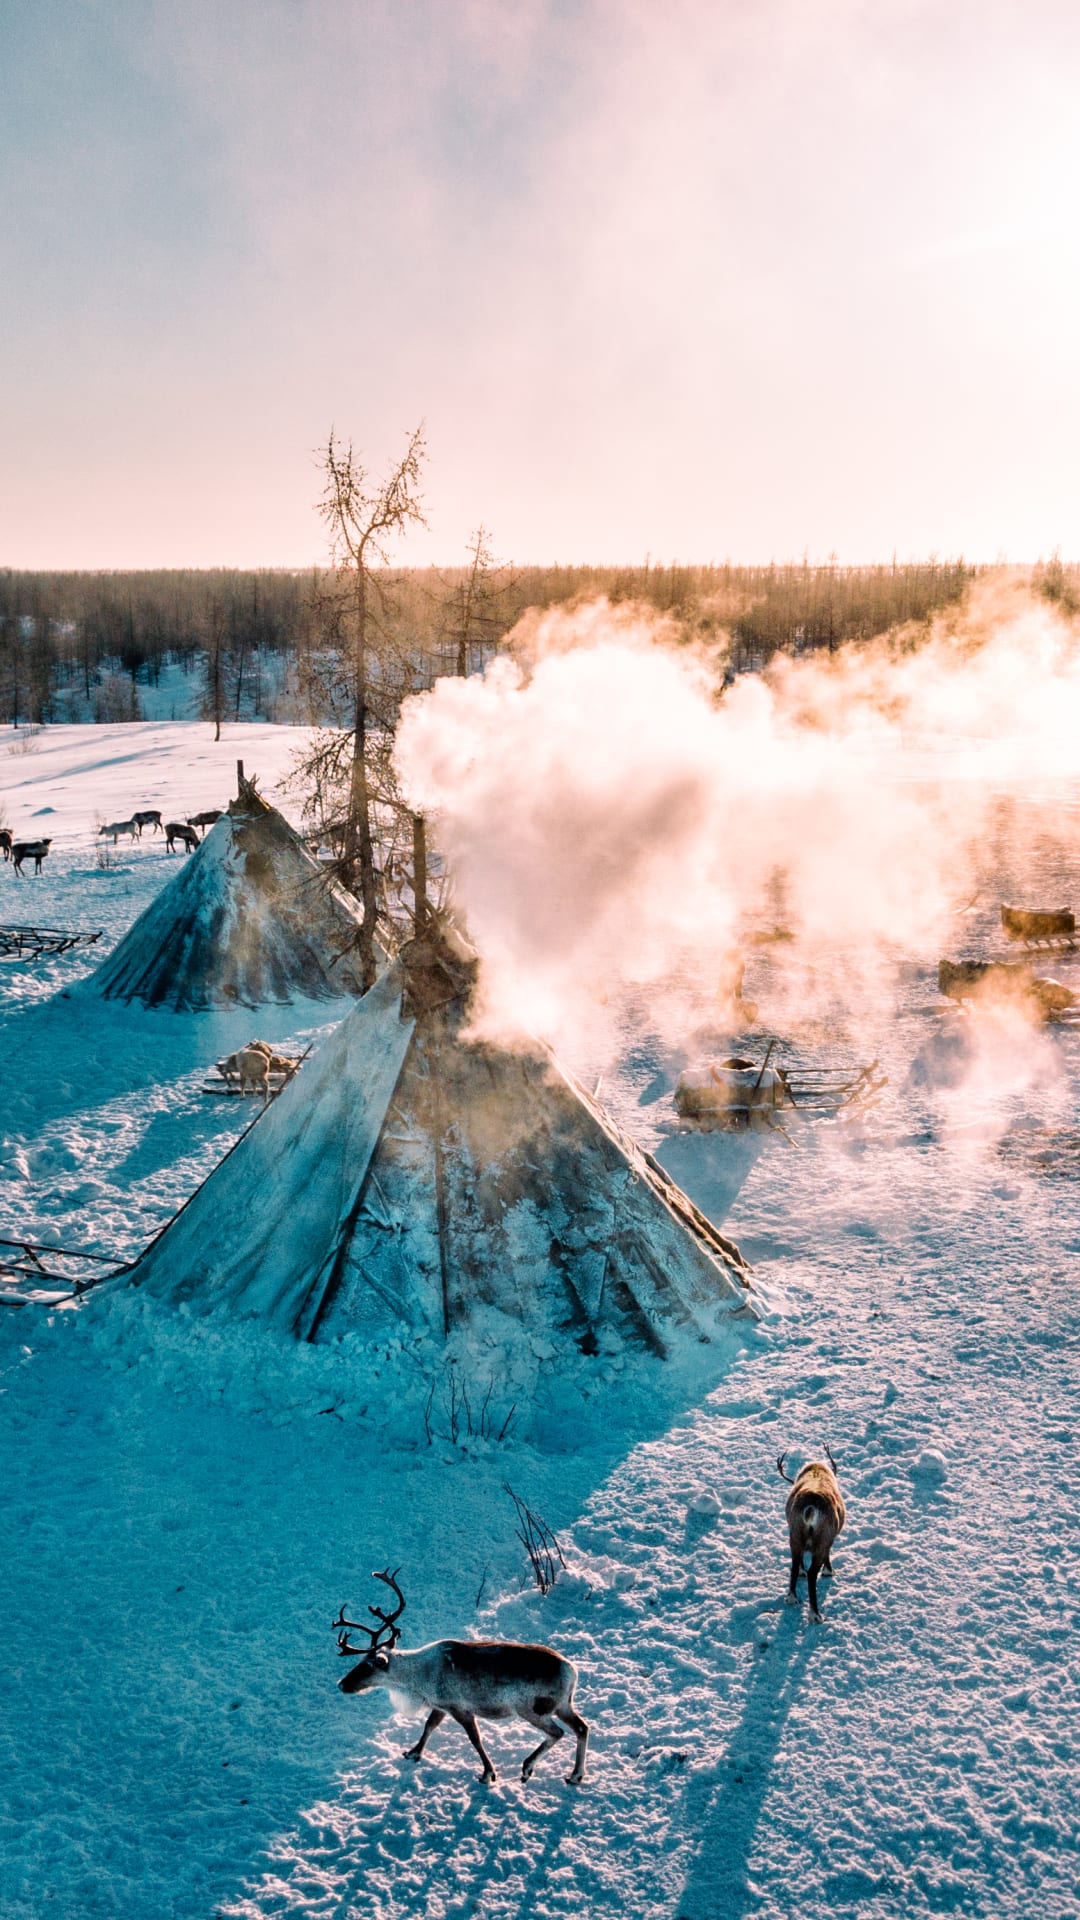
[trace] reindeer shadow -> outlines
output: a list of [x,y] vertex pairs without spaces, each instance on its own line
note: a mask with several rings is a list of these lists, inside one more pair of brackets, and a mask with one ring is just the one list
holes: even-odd
[[[364,1784],[357,1782],[357,1803],[365,1807],[356,1824],[341,1832],[319,1863],[334,1881],[336,1895],[326,1920],[351,1920],[396,1883],[397,1897],[416,1913],[443,1908],[449,1898],[461,1920],[481,1920],[498,1885],[500,1913],[528,1920],[578,1820],[596,1816],[587,1799],[539,1777],[528,1792],[521,1792],[513,1775],[519,1755],[499,1754],[502,1784],[491,1789],[473,1777],[467,1787],[451,1785],[456,1761],[451,1748],[444,1764],[426,1772],[404,1763],[401,1776],[370,1805]],[[753,1625],[776,1620],[767,1642],[758,1648],[738,1723],[721,1758],[688,1784],[678,1824],[686,1833],[701,1837],[676,1909],[682,1920],[742,1920],[758,1907],[748,1871],[784,1730],[816,1647],[816,1636],[800,1612],[777,1605],[754,1609]],[[263,1908],[263,1890],[248,1885],[249,1911],[278,1911],[272,1902]],[[518,1864],[512,1891],[505,1876],[508,1857]],[[396,1876],[417,1868],[407,1887]],[[429,1792],[431,1812],[424,1818],[424,1799]]]
[[738,1920],[758,1907],[758,1897],[750,1888],[748,1867],[787,1719],[800,1692],[815,1645],[814,1630],[806,1625],[800,1610],[781,1608],[775,1633],[760,1652],[744,1700],[741,1718],[721,1759],[707,1774],[698,1775],[688,1786],[683,1815],[685,1830],[702,1836],[678,1905],[679,1920]]
[[[433,1784],[429,1760],[419,1769],[402,1760],[399,1778],[370,1802],[367,1781],[357,1782],[356,1797],[365,1810],[345,1832],[335,1823],[336,1844],[320,1853],[319,1875],[334,1883],[334,1901],[325,1910],[326,1920],[351,1920],[370,1909],[382,1891],[389,1898],[405,1896],[410,1911],[423,1915],[434,1903],[441,1912],[449,1899],[462,1920],[476,1920],[486,1911],[493,1881],[505,1883],[499,1860],[509,1851],[518,1860],[528,1855],[527,1877],[515,1894],[515,1911],[525,1920],[559,1853],[579,1802],[573,1791],[552,1802],[552,1791],[521,1791],[512,1772],[520,1760],[506,1755],[499,1785],[490,1787],[473,1774],[468,1785],[448,1785],[456,1769],[452,1758],[441,1780]],[[265,1887],[248,1887],[248,1901],[239,1909],[225,1900],[218,1913],[278,1911],[272,1893]],[[423,1864],[405,1892],[397,1876],[414,1862]],[[430,1794],[432,1811],[425,1819],[425,1802]]]
[[[415,1816],[412,1803],[424,1786],[410,1762],[402,1762],[402,1773],[374,1818],[366,1824],[362,1846],[349,1845],[349,1869],[333,1907],[328,1910],[327,1920],[346,1920],[358,1910],[356,1904],[370,1886],[373,1872],[385,1864],[386,1856],[399,1857],[411,1847],[414,1835]],[[418,1913],[426,1910],[429,1896],[442,1872],[453,1872],[452,1863],[460,1847],[475,1831],[490,1789],[477,1778],[465,1804],[445,1828],[442,1859],[434,1861],[414,1894]]]

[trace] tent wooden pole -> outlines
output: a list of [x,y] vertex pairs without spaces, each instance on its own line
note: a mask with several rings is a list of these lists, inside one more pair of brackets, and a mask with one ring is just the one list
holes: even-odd
[[428,917],[426,831],[424,816],[414,813],[412,817],[413,833],[413,881],[414,903],[414,933],[417,938],[421,938],[426,928]]

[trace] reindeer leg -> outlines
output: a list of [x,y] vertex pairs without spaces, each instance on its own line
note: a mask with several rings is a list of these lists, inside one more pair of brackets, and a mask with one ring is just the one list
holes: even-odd
[[463,1728],[483,1763],[484,1771],[482,1777],[484,1781],[494,1782],[497,1778],[496,1770],[482,1743],[474,1715],[466,1711],[452,1708],[447,1709],[459,1725]]
[[519,1713],[520,1717],[543,1733],[545,1737],[541,1744],[523,1761],[521,1778],[523,1782],[528,1781],[539,1759],[559,1740],[564,1737],[565,1729],[551,1714],[538,1713],[530,1709],[520,1708]]
[[818,1608],[817,1593],[817,1584],[818,1566],[816,1561],[812,1560],[807,1572],[808,1591],[811,1619],[821,1622],[822,1616]]
[[429,1714],[419,1740],[409,1749],[405,1751],[402,1757],[418,1763],[422,1756],[428,1741],[431,1735],[447,1716],[445,1710],[433,1709]]
[[800,1559],[797,1549],[792,1545],[791,1554],[791,1568],[789,1589],[785,1599],[785,1604],[793,1606],[798,1604],[797,1585],[800,1569]]
[[584,1720],[572,1707],[561,1708],[556,1710],[556,1717],[563,1721],[576,1736],[577,1744],[574,1767],[570,1775],[566,1777],[568,1784],[579,1784],[584,1776],[589,1730],[588,1724]]

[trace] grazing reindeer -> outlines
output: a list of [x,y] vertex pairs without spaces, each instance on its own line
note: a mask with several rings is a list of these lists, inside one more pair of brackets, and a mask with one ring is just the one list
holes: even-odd
[[162,820],[160,811],[154,810],[145,810],[134,813],[133,818],[140,840],[142,833],[142,829],[146,826],[150,826],[154,832],[162,829]]
[[175,852],[175,844],[178,840],[188,853],[198,850],[199,842],[199,834],[185,823],[170,822],[165,824],[166,846],[168,852]]
[[216,822],[221,816],[221,810],[209,809],[195,816],[187,816],[187,824],[202,830]]
[[777,1457],[779,1475],[793,1487],[786,1504],[791,1552],[791,1573],[787,1604],[797,1604],[797,1583],[800,1570],[806,1571],[811,1618],[821,1622],[817,1601],[817,1581],[819,1573],[832,1573],[831,1548],[845,1521],[845,1508],[836,1477],[836,1462],[830,1450],[825,1447],[829,1465],[812,1461],[802,1467],[794,1480],[784,1471],[785,1453]]
[[98,836],[110,835],[115,846],[121,834],[127,834],[133,842],[138,835],[137,819],[134,817],[126,821],[110,823],[101,826],[98,831]]
[[[524,1759],[521,1778],[527,1782],[541,1756],[570,1729],[577,1739],[575,1763],[567,1784],[579,1784],[584,1776],[589,1727],[572,1706],[577,1673],[571,1661],[544,1646],[508,1642],[438,1641],[412,1651],[395,1652],[400,1633],[396,1623],[405,1605],[395,1570],[372,1575],[391,1588],[399,1604],[390,1614],[372,1605],[368,1610],[378,1623],[375,1628],[345,1618],[343,1608],[335,1622],[341,1655],[361,1655],[360,1661],[338,1684],[348,1695],[384,1686],[429,1710],[420,1738],[403,1756],[419,1763],[431,1734],[449,1714],[462,1727],[483,1762],[483,1781],[494,1781],[498,1776],[477,1729],[477,1716],[496,1719],[520,1717],[543,1734],[542,1743]],[[361,1649],[348,1642],[349,1628],[366,1633],[371,1645]]]
[[13,842],[13,836],[11,830],[4,828],[0,828],[0,848],[5,862],[10,861]]
[[43,860],[48,855],[52,839],[43,839],[35,842],[13,842],[11,856],[15,875],[21,877],[23,862],[33,858],[35,875],[41,873]]

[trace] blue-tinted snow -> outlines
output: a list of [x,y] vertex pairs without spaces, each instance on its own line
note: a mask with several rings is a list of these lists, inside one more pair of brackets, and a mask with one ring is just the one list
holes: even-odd
[[[882,1053],[891,1087],[865,1125],[810,1128],[746,1157],[726,1181],[723,1224],[755,1259],[774,1312],[723,1376],[615,1367],[594,1404],[559,1399],[557,1357],[542,1444],[449,1443],[447,1398],[436,1399],[430,1448],[391,1349],[352,1375],[333,1354],[193,1321],[130,1298],[96,1314],[0,1317],[0,1420],[5,1512],[0,1580],[9,1671],[0,1726],[0,1909],[13,1920],[197,1920],[213,1914],[410,1917],[686,1916],[688,1920],[882,1920],[944,1913],[1077,1915],[1079,1516],[1076,1446],[1080,1351],[1080,1140],[1077,1032],[980,1031],[932,1013],[935,953],[907,966],[856,1039]],[[147,1225],[227,1142],[237,1122],[194,1093],[198,1064],[220,1044],[212,1016],[172,1017],[173,1051],[148,1018],[80,1033],[64,1026],[66,1003],[32,1004],[31,980],[3,1015],[3,1213],[87,1242]],[[580,1664],[579,1704],[594,1727],[587,1786],[571,1793],[555,1754],[524,1790],[516,1779],[527,1730],[492,1731],[500,1784],[483,1790],[465,1736],[444,1726],[417,1772],[398,1758],[417,1726],[393,1721],[384,1702],[341,1697],[330,1615],[368,1604],[371,1568],[401,1563],[408,1600],[405,1640],[475,1630],[550,1639]],[[850,1510],[820,1628],[787,1608],[780,1450],[796,1462],[828,1441],[836,1454]],[[561,1530],[571,1571],[545,1600],[523,1587],[506,1478]],[[97,882],[91,860],[49,904],[109,914],[112,937],[145,897],[151,856],[137,849],[122,893]],[[1050,841],[1029,898],[1077,902],[1080,877]],[[645,1138],[639,1062],[603,1090]],[[962,927],[967,951],[992,937],[994,891]],[[1068,959],[1050,970],[1077,985],[1080,968]],[[767,955],[752,993],[767,1004]]]

